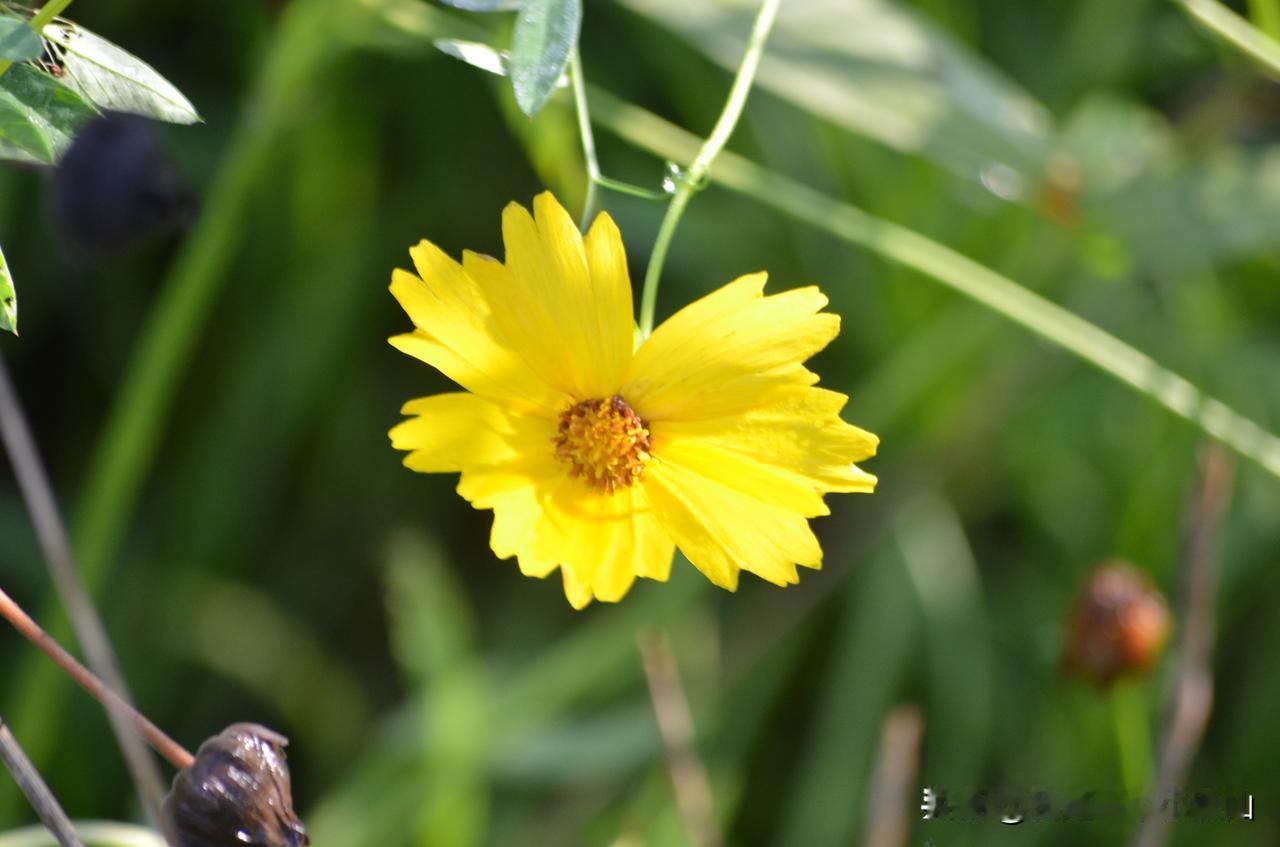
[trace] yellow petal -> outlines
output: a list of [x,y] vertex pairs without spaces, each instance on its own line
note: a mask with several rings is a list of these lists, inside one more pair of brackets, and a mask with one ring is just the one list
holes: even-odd
[[428,473],[471,470],[469,468],[521,466],[532,453],[548,454],[554,424],[545,418],[516,415],[497,403],[474,394],[452,393],[419,398],[404,404],[403,413],[414,417],[395,425],[389,433],[393,448],[410,451],[403,463],[412,470]]
[[560,342],[562,327],[540,294],[522,283],[506,265],[494,258],[464,250],[463,265],[469,276],[477,281],[489,301],[495,305],[492,310],[495,329],[505,337],[515,339],[514,344],[527,368],[566,398],[578,396],[579,388],[573,376],[571,352]]
[[576,610],[580,610],[586,607],[592,600],[593,596],[589,582],[577,577],[570,568],[561,568],[562,572],[565,594],[572,607]]
[[494,521],[491,534],[491,546],[495,554],[502,559],[517,556],[518,564],[522,574],[537,578],[544,578],[557,569],[558,563],[552,560],[538,559],[532,552],[531,539],[542,510],[537,494],[537,486],[526,486],[506,493],[493,499]]
[[683,437],[672,437],[667,424],[654,424],[654,454],[661,457],[661,462],[672,463],[774,506],[810,517],[830,514],[823,501],[819,487],[801,475],[765,460],[761,461],[706,441]]
[[821,492],[872,492],[877,479],[854,464],[875,454],[878,442],[877,436],[840,420],[839,413],[847,401],[846,395],[814,387],[786,386],[758,398],[759,406],[736,415],[706,420],[654,423],[655,452],[665,452],[658,444],[664,439],[677,443],[689,441],[747,458],[802,477]]
[[534,198],[534,216],[518,204],[509,204],[503,214],[503,233],[513,308],[527,310],[528,314],[516,316],[521,334],[513,337],[520,350],[554,346],[560,355],[555,368],[568,379],[567,389],[579,399],[608,396],[616,392],[624,377],[632,346],[632,320],[629,288],[620,238],[615,228],[597,221],[600,231],[592,236],[592,251],[600,272],[597,277],[575,223],[549,192]]
[[714,583],[730,590],[736,590],[740,568],[778,585],[795,584],[798,580],[796,565],[816,568],[821,566],[822,551],[806,520],[801,514],[766,503],[673,462],[655,460],[646,469],[644,486],[660,520],[687,558]]
[[602,367],[607,373],[607,384],[615,387],[621,383],[630,364],[634,346],[634,318],[632,289],[622,237],[615,223],[607,213],[600,212],[584,238],[584,248],[603,333]]
[[783,385],[809,385],[817,379],[801,364],[839,334],[839,316],[820,311],[828,301],[814,286],[762,297],[765,274],[755,274],[740,278],[683,309],[658,328],[636,353],[623,396],[647,420],[697,420],[724,416],[754,405],[761,393]]
[[424,241],[409,251],[422,278],[398,269],[393,272],[390,289],[417,328],[415,332],[391,338],[393,346],[428,363],[464,387],[478,394],[553,409],[561,408],[568,399],[530,371],[513,347],[495,329],[490,310],[475,281],[455,262],[429,242]]
[[572,604],[585,592],[601,601],[616,602],[627,593],[637,576],[663,580],[668,577],[675,544],[660,525],[643,489],[637,486],[620,489],[609,496],[589,489],[579,480],[569,479],[550,490],[542,503],[543,513],[533,533],[532,552],[537,559],[557,561],[566,573],[566,592]]

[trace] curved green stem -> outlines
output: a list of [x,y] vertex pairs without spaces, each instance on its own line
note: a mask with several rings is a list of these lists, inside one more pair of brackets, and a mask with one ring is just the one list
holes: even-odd
[[650,200],[664,200],[669,196],[666,192],[648,189],[622,181],[612,179],[601,175],[595,179],[596,184],[603,188],[638,198]]
[[757,15],[748,43],[720,117],[682,178],[677,181],[675,191],[661,224],[645,275],[640,312],[639,324],[641,336],[646,337],[653,331],[656,306],[656,295],[663,265],[676,229],[693,193],[705,184],[712,163],[723,149],[736,126],[747,100],[766,41],[777,15],[780,0],[764,0]]
[[[30,27],[38,34],[43,34],[43,28],[55,18],[71,4],[72,0],[49,0],[32,18],[29,23]],[[0,61],[0,77],[13,65],[11,60]]]
[[576,43],[570,57],[569,72],[582,148],[588,178],[580,225],[580,229],[586,230],[594,213],[597,202],[597,190],[602,180],[586,96],[580,54]]

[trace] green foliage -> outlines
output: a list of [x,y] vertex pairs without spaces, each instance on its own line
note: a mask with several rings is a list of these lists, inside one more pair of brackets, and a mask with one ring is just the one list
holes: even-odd
[[24,63],[12,67],[0,79],[0,159],[46,164],[51,164],[69,147],[74,133],[83,123],[96,115],[97,111],[76,92],[47,73]]
[[[1059,674],[1063,615],[1088,567],[1111,554],[1128,556],[1176,598],[1179,533],[1201,427],[1222,425],[1220,408],[1190,425],[1145,398],[1189,396],[1161,376],[1132,391],[1048,343],[1066,311],[1087,328],[1080,348],[1115,352],[1097,332],[1188,378],[1270,432],[1280,428],[1275,156],[1280,148],[1255,71],[1203,37],[1175,4],[1010,4],[1003,2],[787,3],[742,123],[674,239],[659,306],[661,316],[741,273],[768,268],[771,290],[820,283],[845,328],[813,365],[824,385],[851,396],[845,417],[882,435],[880,494],[830,498],[833,515],[815,522],[827,562],[786,591],[746,579],[736,595],[713,590],[680,559],[669,585],[640,584],[623,604],[570,613],[554,580],[528,580],[487,551],[488,516],[458,499],[450,479],[407,473],[384,439],[402,399],[449,389],[447,382],[381,343],[404,323],[384,284],[418,238],[499,255],[498,212],[554,180],[583,182],[565,96],[528,121],[514,113],[506,87],[438,53],[433,42],[504,44],[508,17],[460,15],[416,0],[294,0],[275,18],[267,6],[222,4],[194,26],[182,5],[148,0],[125,9],[86,3],[85,22],[199,88],[207,125],[167,137],[203,196],[203,215],[176,245],[88,268],[62,259],[39,213],[39,176],[12,168],[0,175],[0,227],[23,281],[23,341],[5,347],[76,526],[77,548],[143,709],[190,747],[233,720],[258,719],[289,733],[297,799],[317,845],[670,845],[686,839],[635,647],[637,633],[665,629],[677,654],[727,843],[747,847],[861,843],[871,768],[887,709],[911,701],[925,716],[920,778],[962,791],[984,785],[1049,789],[1056,808],[1087,790],[1121,786],[1110,701]],[[582,49],[606,172],[656,188],[667,163],[694,150],[724,101],[733,47],[745,39],[748,3],[600,3]],[[1214,716],[1188,784],[1276,795],[1280,726],[1275,719],[1280,488],[1272,476],[1244,462],[1223,540]],[[0,711],[76,814],[124,820],[137,812],[103,718],[14,638],[0,638]],[[1130,819],[1069,825],[915,824],[911,842],[1070,847],[1128,843]],[[0,480],[0,582],[37,611],[46,585],[17,492]],[[658,204],[605,193],[640,276],[662,211]],[[1267,825],[1178,823],[1173,846],[1269,844]],[[936,278],[1032,304],[1030,333],[1000,310],[933,284]],[[1169,659],[1139,685],[1157,732]],[[32,821],[10,784],[0,779],[0,822]],[[1097,31],[1129,47],[1100,63]],[[36,617],[58,629],[49,604]]]
[[[5,64],[0,77],[0,158],[23,163],[52,164],[68,149],[77,129],[101,110],[132,113],[175,123],[193,123],[200,119],[191,103],[172,85],[147,64],[108,41],[67,20],[50,23],[42,30],[47,42],[23,18],[7,16],[13,11],[6,6],[0,20],[0,60]],[[9,267],[0,254],[0,329],[16,333],[16,295]],[[57,68],[57,77],[41,66],[24,62],[42,57],[46,49]]]
[[11,61],[23,61],[40,56],[43,50],[43,43],[38,34],[18,18],[0,17],[0,59]]
[[490,12],[513,11],[520,8],[521,0],[443,0],[447,5],[467,11],[480,12]]
[[54,56],[62,66],[62,81],[100,109],[128,113],[179,124],[191,124],[200,120],[195,108],[180,91],[146,63],[126,51],[77,24],[61,21],[48,24],[43,30]]
[[499,76],[507,76],[509,72],[510,55],[480,42],[468,41],[457,39],[438,39],[433,43],[442,52],[471,66]]
[[11,273],[1,250],[0,253],[0,330],[17,333],[17,305],[16,294]]
[[[783,97],[830,122],[904,152],[919,154],[974,180],[991,167],[1004,166],[1027,178],[1042,162],[1050,127],[1045,109],[1017,85],[909,9],[885,0],[808,0],[802,3],[783,3],[758,74],[758,87]],[[684,0],[623,0],[628,7],[659,22],[728,69],[737,67],[757,4],[752,0],[732,0],[720,3],[695,3]]]
[[533,116],[541,109],[564,75],[579,35],[582,15],[582,0],[524,0],[517,15],[511,50],[511,81],[517,104],[526,115]]

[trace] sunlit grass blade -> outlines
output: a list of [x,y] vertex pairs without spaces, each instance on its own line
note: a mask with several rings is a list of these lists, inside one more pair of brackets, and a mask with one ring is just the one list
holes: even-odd
[[[937,280],[1090,363],[1157,402],[1274,475],[1280,478],[1280,438],[1193,385],[1190,381],[1092,323],[1038,295],[973,259],[910,229],[876,217],[735,154],[723,152],[715,165],[714,181],[851,244],[859,245]],[[645,110],[622,101],[602,90],[590,91],[595,119],[626,141],[659,157],[688,162],[700,148],[701,139]]]
[[1222,40],[1262,66],[1273,75],[1280,75],[1280,43],[1229,8],[1216,0],[1174,0],[1187,14]]

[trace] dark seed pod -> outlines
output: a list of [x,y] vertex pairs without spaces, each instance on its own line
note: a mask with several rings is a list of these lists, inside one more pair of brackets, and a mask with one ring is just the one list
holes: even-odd
[[299,847],[310,843],[304,827],[293,811],[290,778],[283,749],[287,744],[286,738],[264,727],[248,723],[232,725],[200,746],[193,764],[179,773],[163,806],[178,847]]
[[134,116],[109,114],[86,123],[77,133],[70,148],[57,165],[50,184],[51,211],[54,223],[69,244],[84,257],[102,256],[122,252],[154,235],[187,225],[194,216],[195,199],[147,121]]
[[1163,650],[1169,626],[1169,614],[1163,597],[1144,575],[1125,562],[1112,561],[1096,569],[1082,589],[1068,621],[1066,664],[1071,670],[1096,683],[1105,684],[1122,675],[1139,672],[1150,666]]

